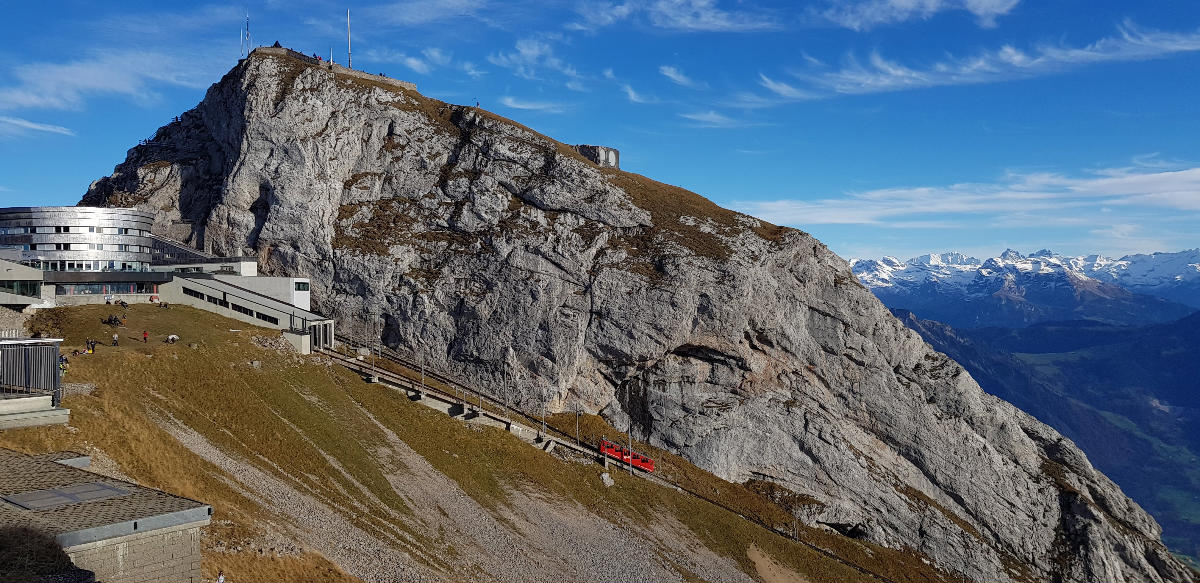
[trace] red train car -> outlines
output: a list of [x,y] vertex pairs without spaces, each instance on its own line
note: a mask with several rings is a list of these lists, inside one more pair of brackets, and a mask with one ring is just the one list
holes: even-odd
[[644,455],[623,446],[614,443],[602,438],[599,445],[600,451],[604,455],[632,465],[636,468],[649,472],[654,472],[654,460]]

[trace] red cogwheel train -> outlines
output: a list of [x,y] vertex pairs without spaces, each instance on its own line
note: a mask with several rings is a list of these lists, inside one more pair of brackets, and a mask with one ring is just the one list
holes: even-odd
[[599,445],[600,452],[606,456],[630,464],[634,467],[649,472],[653,472],[655,467],[654,460],[644,455],[625,447],[601,438]]

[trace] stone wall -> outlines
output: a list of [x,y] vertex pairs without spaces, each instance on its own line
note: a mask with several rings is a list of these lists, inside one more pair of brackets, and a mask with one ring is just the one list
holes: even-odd
[[204,522],[193,522],[187,524],[67,547],[65,551],[77,567],[95,572],[96,581],[108,583],[200,583],[201,577],[200,528]]

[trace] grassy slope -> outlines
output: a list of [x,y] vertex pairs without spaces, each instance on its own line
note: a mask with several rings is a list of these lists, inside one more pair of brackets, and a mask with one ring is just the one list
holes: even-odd
[[[205,543],[204,572],[211,577],[221,568],[235,580],[354,580],[315,551],[295,555],[259,553],[254,544],[271,525],[288,524],[288,517],[276,515],[232,485],[236,478],[200,458],[154,422],[171,418],[192,429],[225,452],[275,476],[326,502],[363,530],[394,540],[399,530],[423,544],[446,544],[433,533],[405,531],[419,526],[385,518],[410,512],[385,476],[404,469],[380,467],[371,452],[387,438],[366,411],[481,504],[491,508],[504,504],[510,490],[527,485],[578,503],[617,523],[645,523],[658,511],[674,515],[709,548],[738,562],[750,574],[756,573],[747,553],[752,544],[813,582],[863,579],[862,575],[807,548],[739,519],[735,513],[641,480],[621,480],[611,489],[599,484],[597,467],[557,460],[496,429],[465,430],[461,422],[411,402],[399,394],[363,382],[357,376],[318,357],[296,357],[257,347],[251,337],[274,334],[185,307],[163,310],[141,305],[130,307],[129,328],[120,330],[123,345],[73,359],[67,381],[96,383],[93,394],[68,397],[63,404],[72,409],[71,426],[0,431],[0,446],[36,453],[64,449],[99,449],[115,460],[122,471],[143,484],[213,504],[216,514]],[[98,321],[113,310],[108,306],[86,306],[43,312],[38,325],[62,330],[67,348],[80,346],[87,337],[106,338],[113,332]],[[821,546],[845,549],[894,577],[910,580],[929,579],[932,572],[898,554],[813,530]],[[366,490],[371,496],[357,496],[373,507],[371,512],[352,512],[344,494]],[[170,346],[160,341],[168,333],[179,333],[184,341]],[[668,466],[685,472],[686,462],[672,460]],[[151,343],[140,343],[142,329],[151,332]],[[449,565],[433,564],[435,570],[448,573]],[[739,486],[719,482],[729,492]],[[590,431],[609,431],[592,423]],[[692,466],[687,472],[705,474]]]

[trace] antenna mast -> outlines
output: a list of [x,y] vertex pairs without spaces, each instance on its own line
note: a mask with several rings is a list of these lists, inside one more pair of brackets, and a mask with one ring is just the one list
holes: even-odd
[[348,8],[347,13],[347,44],[348,56],[347,67],[352,68],[351,36],[350,33],[350,11]]
[[249,17],[247,12],[245,19],[245,26],[240,39],[242,48],[241,53],[243,57],[248,57],[252,49],[252,45],[250,32]]

